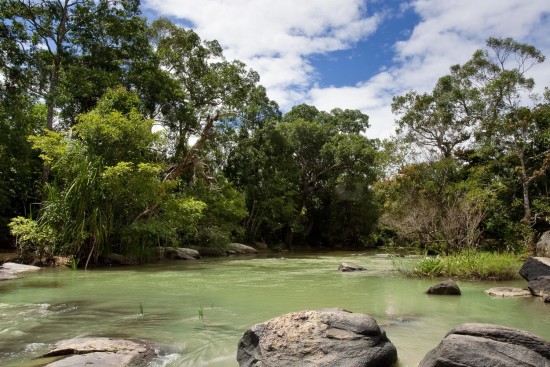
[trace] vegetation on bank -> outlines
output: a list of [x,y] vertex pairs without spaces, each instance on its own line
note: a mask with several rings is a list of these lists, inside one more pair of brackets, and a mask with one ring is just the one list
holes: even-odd
[[525,260],[524,256],[511,253],[495,253],[475,251],[465,251],[444,256],[426,256],[419,258],[405,258],[393,257],[393,264],[396,270],[401,274],[408,277],[445,277],[472,280],[510,280],[519,278],[519,271]]
[[0,199],[0,243],[14,245],[28,259],[47,259],[55,255],[71,256],[83,267],[116,252],[144,260],[160,246],[174,246],[219,248],[230,242],[265,243],[273,248],[362,248],[390,244],[415,245],[432,254],[459,254],[466,249],[519,253],[530,251],[539,234],[550,227],[550,179],[550,92],[533,95],[534,81],[529,75],[530,69],[545,60],[536,48],[510,39],[488,38],[486,48],[476,51],[464,65],[453,65],[428,93],[411,92],[395,97],[392,105],[398,128],[394,137],[384,141],[369,138],[369,116],[360,111],[336,108],[328,113],[302,103],[283,114],[261,85],[259,75],[238,60],[226,60],[221,46],[162,18],[149,23],[140,13],[138,0],[0,1]]

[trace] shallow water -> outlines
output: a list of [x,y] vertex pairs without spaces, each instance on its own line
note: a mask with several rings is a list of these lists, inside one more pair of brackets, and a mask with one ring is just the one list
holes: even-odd
[[[32,357],[40,355],[55,341],[80,336],[112,336],[144,339],[169,346],[168,355],[152,362],[151,366],[238,366],[235,359],[238,340],[249,326],[285,313],[307,309],[335,307],[370,314],[381,324],[398,350],[400,367],[415,366],[430,349],[434,348],[449,330],[463,322],[485,322],[520,328],[550,340],[550,305],[542,303],[540,298],[499,299],[486,296],[483,290],[496,286],[526,287],[525,281],[499,282],[459,282],[463,296],[427,296],[424,291],[438,280],[404,279],[394,272],[389,258],[341,253],[334,254],[285,255],[286,258],[270,257],[227,258],[160,263],[139,267],[92,270],[43,269],[39,272],[26,274],[20,279],[0,283],[0,366],[32,366],[40,363]],[[366,267],[367,271],[355,273],[340,273],[336,268],[344,261],[359,263]],[[200,308],[205,317],[199,318]],[[141,304],[144,315],[139,315]]]

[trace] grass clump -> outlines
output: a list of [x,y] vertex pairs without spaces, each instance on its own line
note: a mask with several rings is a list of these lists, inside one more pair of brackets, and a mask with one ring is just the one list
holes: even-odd
[[405,276],[414,277],[448,277],[471,280],[509,280],[518,278],[518,272],[522,265],[522,256],[511,253],[495,253],[471,251],[465,251],[459,253],[447,255],[429,256],[418,259],[394,259],[393,263],[398,272]]

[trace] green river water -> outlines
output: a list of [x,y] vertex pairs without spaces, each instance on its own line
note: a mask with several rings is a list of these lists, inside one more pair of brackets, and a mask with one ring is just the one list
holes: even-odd
[[[519,328],[532,332],[546,339],[550,339],[550,305],[543,303],[540,298],[497,299],[485,295],[483,290],[496,286],[526,287],[523,280],[508,282],[458,282],[463,294],[459,297],[425,295],[425,290],[439,280],[404,279],[393,271],[391,259],[367,254],[320,254],[244,257],[158,263],[145,266],[72,271],[67,269],[43,269],[37,272],[23,274],[20,279],[0,283],[0,366],[36,366],[43,362],[32,359],[45,351],[52,342],[79,336],[105,336],[143,339],[169,346],[168,354],[152,362],[150,366],[237,366],[236,357],[237,344],[244,331],[254,324],[293,311],[334,307],[370,314],[380,323],[398,350],[400,367],[415,366],[430,349],[434,348],[449,330],[464,322],[484,322]],[[365,272],[341,273],[336,268],[344,261],[358,263],[368,268]],[[199,318],[201,306],[204,317]],[[142,304],[143,315],[138,315]]]

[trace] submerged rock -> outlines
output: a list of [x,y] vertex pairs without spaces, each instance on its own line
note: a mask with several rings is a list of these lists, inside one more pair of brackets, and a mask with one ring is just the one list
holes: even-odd
[[370,366],[375,367],[390,366],[397,361],[397,352],[395,347],[389,340],[374,318],[366,314],[354,313],[339,309],[326,309],[315,311],[305,311],[290,313],[256,325],[245,332],[238,345],[237,359],[241,367],[250,366],[290,367],[297,366],[326,367],[330,366],[349,367]]
[[519,273],[525,280],[530,281],[542,276],[550,276],[550,258],[546,257],[530,257],[524,264],[520,270]]
[[456,283],[451,279],[449,279],[429,288],[426,292],[427,294],[440,295],[461,295],[461,293],[460,289]]
[[515,297],[530,297],[531,293],[529,290],[525,289],[510,287],[496,287],[488,289],[484,292],[489,296],[506,298]]
[[343,271],[341,272],[345,272],[362,271],[366,269],[362,266],[358,264],[345,262],[339,265],[338,270]]
[[144,342],[107,338],[75,338],[57,343],[51,351],[43,355],[44,358],[62,356],[64,358],[48,364],[45,367],[68,367],[72,366],[101,367],[121,367],[139,365],[145,364],[149,360],[158,355],[152,346]]
[[503,367],[550,367],[550,343],[535,335],[521,330],[487,324],[464,324],[449,332],[437,347],[428,353],[420,363],[418,367],[455,367],[459,366],[476,367],[496,366]]

